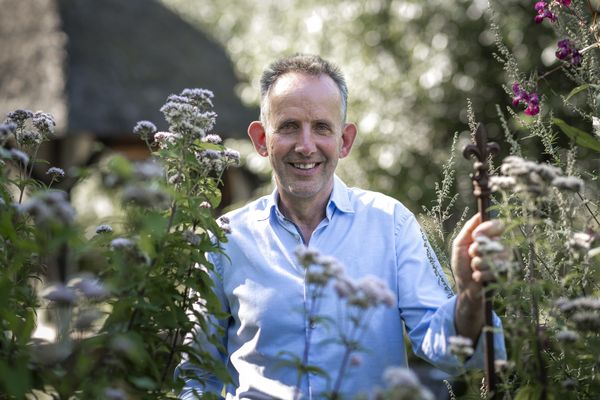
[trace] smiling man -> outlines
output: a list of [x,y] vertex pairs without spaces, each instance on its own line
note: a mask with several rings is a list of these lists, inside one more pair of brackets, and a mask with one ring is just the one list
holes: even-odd
[[[257,153],[270,159],[276,187],[273,193],[228,214],[232,231],[223,247],[224,253],[209,255],[216,269],[215,291],[230,317],[219,322],[225,333],[222,339],[225,353],[214,354],[224,359],[234,381],[224,389],[227,399],[293,399],[296,392],[297,370],[281,361],[282,351],[302,359],[307,337],[311,337],[311,345],[306,356],[308,364],[335,375],[345,348],[330,341],[336,330],[328,324],[312,324],[305,315],[310,295],[304,269],[293,253],[301,244],[338,259],[351,279],[358,279],[371,275],[384,282],[392,290],[394,308],[376,308],[362,337],[365,352],[361,353],[361,361],[349,369],[341,388],[342,395],[349,398],[368,393],[377,385],[381,385],[383,372],[389,366],[407,366],[403,335],[405,326],[415,353],[442,369],[455,371],[464,365],[448,351],[450,337],[459,335],[469,337],[477,344],[475,353],[464,366],[482,366],[481,333],[483,314],[481,308],[482,282],[492,279],[492,272],[479,255],[474,237],[481,234],[494,238],[502,233],[502,227],[495,222],[480,223],[476,217],[469,220],[453,244],[452,266],[456,280],[457,294],[448,293],[440,279],[441,270],[412,213],[396,200],[378,193],[348,187],[334,174],[338,161],[349,154],[357,134],[356,125],[346,122],[347,86],[338,68],[317,56],[298,55],[276,61],[263,74],[261,81],[261,120],[250,123],[248,133]],[[224,383],[189,362],[184,362],[177,371],[187,380],[181,398],[192,399],[202,393],[222,393]],[[318,374],[305,374],[300,382],[299,392],[306,398],[322,398],[331,388],[331,381]],[[320,315],[337,323],[337,299],[333,288],[328,287],[321,299]],[[504,342],[501,334],[495,334],[497,357],[504,357]],[[201,335],[193,338],[199,346],[206,346]]]

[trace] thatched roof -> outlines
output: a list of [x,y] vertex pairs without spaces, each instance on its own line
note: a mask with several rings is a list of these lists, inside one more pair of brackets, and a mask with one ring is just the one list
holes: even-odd
[[223,49],[206,35],[154,0],[0,0],[0,6],[3,11],[0,15],[0,44],[12,57],[2,54],[0,60],[0,114],[18,107],[46,110],[53,113],[69,133],[92,132],[98,137],[109,138],[126,136],[138,120],[145,119],[153,121],[162,129],[167,128],[158,110],[169,93],[178,93],[186,87],[200,87],[212,90],[215,94],[215,110],[219,114],[215,131],[226,137],[243,137],[248,122],[257,117],[257,111],[244,107],[234,92],[236,79],[231,63]]

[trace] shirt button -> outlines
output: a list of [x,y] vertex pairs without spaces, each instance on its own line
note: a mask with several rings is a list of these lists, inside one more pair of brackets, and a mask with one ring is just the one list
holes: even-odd
[[316,327],[316,322],[313,320],[311,320],[309,324],[309,326],[312,330],[313,329]]

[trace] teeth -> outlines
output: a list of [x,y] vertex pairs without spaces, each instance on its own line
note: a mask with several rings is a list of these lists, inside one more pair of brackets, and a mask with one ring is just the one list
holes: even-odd
[[293,164],[294,167],[300,169],[310,169],[315,167],[316,165],[316,163],[312,163],[308,164]]

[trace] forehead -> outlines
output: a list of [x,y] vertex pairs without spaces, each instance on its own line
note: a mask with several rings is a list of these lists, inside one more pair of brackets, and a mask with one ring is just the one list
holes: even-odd
[[327,75],[323,74],[315,76],[296,72],[291,72],[283,75],[275,82],[269,92],[267,101],[270,103],[270,107],[302,106],[305,107],[335,107],[337,110],[341,105],[341,95],[339,89],[333,79]]

